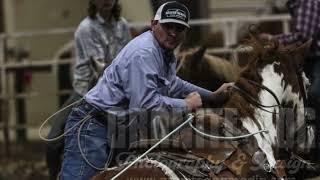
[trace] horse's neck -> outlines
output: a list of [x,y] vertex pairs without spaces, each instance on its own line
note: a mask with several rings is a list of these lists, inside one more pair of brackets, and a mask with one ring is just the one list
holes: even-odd
[[[275,153],[273,148],[277,143],[277,128],[276,120],[274,114],[269,112],[277,112],[280,110],[276,107],[262,109],[253,104],[252,105],[248,104],[248,101],[242,99],[243,103],[238,103],[240,120],[242,122],[242,126],[250,133],[254,133],[263,130],[268,130],[268,134],[258,134],[254,136],[260,149],[266,154],[269,164],[273,167],[275,166],[276,162],[274,155]],[[266,67],[261,71],[260,75],[262,79],[261,83],[275,93],[276,97],[281,101],[283,97],[284,87],[282,87],[282,76],[277,73],[275,73],[272,65]],[[255,99],[263,105],[271,106],[277,105],[277,102],[273,96],[267,91],[259,88],[259,87],[246,83],[246,84],[242,84],[248,89],[252,88],[251,92],[247,90],[246,91],[250,93],[252,97],[257,98]],[[238,94],[233,98],[240,98]],[[240,97],[245,99],[247,97]],[[241,82],[245,83],[245,81]]]

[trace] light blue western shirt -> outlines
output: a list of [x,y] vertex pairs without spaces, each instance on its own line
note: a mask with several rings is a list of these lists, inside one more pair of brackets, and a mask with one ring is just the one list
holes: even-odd
[[196,91],[203,97],[211,96],[212,92],[187,82],[176,76],[176,60],[172,53],[166,54],[165,50],[161,48],[151,31],[147,31],[129,42],[120,52],[112,62],[112,64],[104,71],[103,76],[99,79],[97,84],[85,95],[85,100],[89,103],[107,112],[111,109],[117,108],[127,110],[135,109],[158,110],[166,110],[171,111],[177,108],[183,109],[187,108],[184,98],[190,93]]

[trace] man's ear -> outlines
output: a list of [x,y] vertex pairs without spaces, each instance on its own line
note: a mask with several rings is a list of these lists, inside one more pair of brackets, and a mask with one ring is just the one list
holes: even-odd
[[158,23],[158,21],[157,20],[151,20],[151,29],[153,32],[155,27]]

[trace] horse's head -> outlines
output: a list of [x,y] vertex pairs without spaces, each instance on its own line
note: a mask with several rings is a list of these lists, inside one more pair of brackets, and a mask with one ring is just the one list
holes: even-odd
[[207,47],[203,46],[202,47],[190,48],[182,50],[178,50],[176,55],[178,63],[177,68],[177,75],[183,79],[188,81],[199,86],[212,90],[216,90],[220,85],[226,82],[234,81],[238,74],[240,68],[236,65],[231,63],[227,60],[209,54],[205,52]]
[[[182,50],[180,50],[177,54],[177,63],[178,61],[177,70],[177,75],[183,79],[195,84],[208,88],[210,85],[209,81],[211,81],[209,77],[204,77],[207,76],[202,73],[198,73],[204,70],[203,62],[204,63],[205,63],[204,56],[206,49],[206,47],[199,47],[197,48],[190,48]],[[204,76],[200,78],[199,78],[200,76]],[[198,79],[203,79],[200,81]]]
[[268,130],[268,133],[255,135],[255,140],[260,150],[265,154],[267,161],[271,168],[276,167],[276,160],[279,158],[278,153],[281,148],[291,152],[306,152],[305,149],[310,149],[313,139],[313,129],[307,127],[304,116],[304,103],[303,99],[304,91],[304,82],[299,80],[298,73],[301,69],[305,55],[310,46],[310,42],[298,45],[283,47],[279,47],[277,43],[273,42],[262,42],[256,39],[251,39],[248,44],[253,47],[252,57],[248,64],[240,74],[240,78],[236,81],[236,85],[240,90],[230,100],[227,106],[239,109],[240,118],[242,125],[249,133],[253,133],[263,129]]

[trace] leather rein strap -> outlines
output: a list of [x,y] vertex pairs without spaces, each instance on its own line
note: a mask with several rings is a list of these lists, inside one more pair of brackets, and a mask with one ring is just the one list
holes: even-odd
[[266,108],[277,107],[281,108],[281,104],[279,100],[273,91],[267,87],[249,79],[245,79],[248,80],[246,81],[253,85],[260,88],[261,89],[265,90],[271,94],[276,101],[277,103],[277,105],[264,105],[262,104],[257,100],[248,92],[235,85],[233,87],[240,93],[246,97],[259,108],[264,111],[266,112],[278,114],[279,113],[268,111],[270,110],[264,109]]

